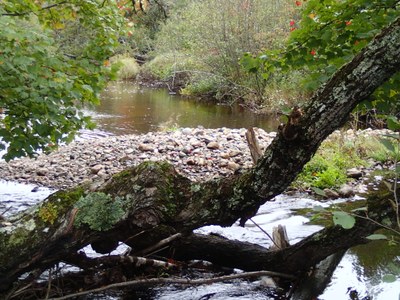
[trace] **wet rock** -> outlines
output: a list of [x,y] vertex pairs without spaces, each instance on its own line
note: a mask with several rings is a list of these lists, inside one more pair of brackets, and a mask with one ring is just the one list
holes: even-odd
[[331,189],[326,188],[326,189],[323,190],[325,194],[325,196],[326,198],[335,199],[340,197],[340,195],[335,191]]
[[342,197],[347,198],[355,195],[355,192],[354,187],[348,184],[343,184],[338,191],[339,195]]
[[363,175],[361,170],[357,168],[351,168],[346,171],[347,177],[352,178],[358,179],[362,177],[362,175]]

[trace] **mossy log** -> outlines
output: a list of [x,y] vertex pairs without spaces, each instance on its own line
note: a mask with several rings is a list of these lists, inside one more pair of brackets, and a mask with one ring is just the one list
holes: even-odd
[[[378,87],[400,69],[400,18],[386,29],[349,63],[342,68],[323,86],[316,92],[298,119],[285,125],[252,170],[225,178],[199,183],[192,182],[176,172],[170,164],[149,162],[116,174],[111,180],[93,191],[83,187],[57,192],[40,204],[7,219],[0,227],[0,290],[7,290],[21,274],[34,269],[44,269],[88,244],[100,252],[107,252],[113,249],[118,241],[124,242],[138,251],[176,233],[189,234],[193,229],[210,224],[230,226],[239,218],[246,219],[254,215],[260,206],[285,190],[309,160],[324,139],[332,132],[343,125],[354,107],[369,96]],[[345,230],[334,226],[295,245],[274,253],[283,271],[303,271],[332,253],[329,249],[341,239],[352,239],[352,243],[344,243],[344,248],[363,241],[363,231],[372,230],[373,225],[354,227],[361,231]],[[103,206],[89,201],[94,192],[98,199],[103,198]],[[375,216],[381,213],[382,207],[376,207]],[[259,266],[270,269],[270,265],[265,263]]]

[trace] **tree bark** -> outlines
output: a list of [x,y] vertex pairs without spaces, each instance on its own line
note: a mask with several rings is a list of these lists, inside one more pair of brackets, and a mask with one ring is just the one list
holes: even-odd
[[[284,191],[309,160],[324,139],[332,132],[343,125],[356,105],[365,99],[378,87],[400,69],[400,18],[373,40],[367,47],[350,62],[343,67],[325,84],[316,92],[295,122],[289,122],[282,128],[253,169],[247,172],[197,184],[178,174],[170,164],[148,162],[120,173],[95,191],[121,198],[123,213],[110,227],[102,231],[92,229],[91,222],[108,223],[108,215],[94,205],[89,213],[96,218],[79,225],[76,220],[83,216],[80,204],[85,203],[85,197],[94,192],[83,186],[67,191],[60,191],[50,196],[42,203],[3,222],[0,228],[0,290],[7,290],[20,275],[36,268],[43,269],[63,259],[66,254],[76,251],[91,242],[98,251],[105,252],[112,250],[117,241],[122,241],[138,250],[146,248],[169,236],[178,233],[189,234],[193,229],[210,224],[230,226],[239,218],[245,219],[253,216],[261,205]],[[288,248],[275,252],[273,260],[281,262],[280,269],[289,272],[297,272],[305,270],[330,254],[328,250],[339,240],[344,240],[340,249],[345,249],[357,242],[364,242],[363,236],[375,228],[370,222],[361,228],[346,230],[335,227],[329,228]],[[269,257],[261,267],[269,268],[272,264]],[[116,199],[110,206],[118,204]],[[283,263],[284,256],[288,259]]]

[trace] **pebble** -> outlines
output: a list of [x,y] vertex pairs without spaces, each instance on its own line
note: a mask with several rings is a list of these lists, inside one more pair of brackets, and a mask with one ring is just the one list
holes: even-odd
[[[246,129],[231,129],[225,128],[215,129],[193,128],[183,128],[175,131],[163,132],[151,132],[146,134],[136,135],[111,136],[99,138],[74,141],[49,154],[40,154],[35,159],[23,158],[8,162],[0,161],[0,178],[7,180],[61,189],[71,187],[86,181],[97,181],[106,180],[116,173],[147,160],[156,161],[168,161],[174,165],[178,172],[195,181],[214,178],[231,174],[240,168],[248,168],[253,166],[245,138]],[[268,133],[261,129],[254,128],[260,140],[260,146],[265,147],[272,141],[275,133]]]
[[[26,158],[16,159],[10,162],[0,161],[0,179],[14,181],[61,189],[71,187],[86,182],[96,182],[106,180],[116,173],[147,160],[156,161],[168,161],[183,175],[194,181],[201,181],[231,174],[240,169],[252,168],[253,164],[245,137],[246,129],[230,129],[226,128],[212,129],[200,128],[182,128],[174,131],[154,132],[138,135],[111,136],[74,141],[49,154],[41,154],[33,159]],[[266,132],[262,129],[254,128],[257,137],[261,148],[265,149],[276,135],[275,132]],[[354,136],[360,134],[371,134],[371,131],[357,132],[349,131],[345,135]],[[353,177],[360,176],[355,171]],[[337,130],[333,135],[341,134]],[[375,133],[382,134],[381,130]]]

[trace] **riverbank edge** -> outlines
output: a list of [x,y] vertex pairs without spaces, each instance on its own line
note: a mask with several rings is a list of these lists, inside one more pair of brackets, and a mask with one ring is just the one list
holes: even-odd
[[[245,137],[246,129],[231,129],[227,128],[209,129],[199,128],[180,128],[174,131],[152,132],[145,134],[136,134],[77,140],[67,145],[62,146],[57,150],[47,155],[42,154],[33,159],[25,158],[14,160],[8,163],[0,161],[0,176],[3,180],[34,184],[51,188],[62,189],[85,183],[103,182],[114,174],[147,160],[156,161],[169,161],[180,173],[194,181],[206,180],[229,175],[241,169],[247,169],[253,166]],[[376,136],[387,133],[387,130],[369,130],[357,131],[349,130],[345,132],[335,131],[332,136],[340,135],[349,140],[361,135],[367,136],[372,135]],[[277,134],[274,132],[267,132],[259,128],[254,128],[262,149],[266,148]],[[361,168],[357,173],[362,173]]]

